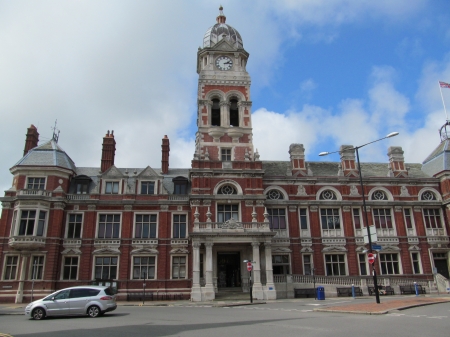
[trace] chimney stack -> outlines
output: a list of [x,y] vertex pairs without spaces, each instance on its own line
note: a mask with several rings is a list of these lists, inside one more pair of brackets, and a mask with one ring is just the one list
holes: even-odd
[[358,170],[356,165],[357,165],[355,158],[355,150],[353,145],[341,145],[339,153],[340,153],[341,165],[342,172],[344,176],[355,176],[355,177],[359,176]]
[[291,144],[289,148],[290,159],[291,163],[291,167],[292,175],[296,176],[300,175],[302,176],[306,176],[307,174],[307,170],[305,162],[305,156],[304,154],[305,150],[303,146],[303,144]]
[[389,164],[391,170],[394,177],[402,177],[406,178],[408,176],[408,172],[405,166],[404,159],[404,155],[403,157],[404,152],[401,147],[397,146],[392,146],[388,148]]
[[114,165],[115,152],[116,148],[116,146],[115,148],[116,143],[114,138],[113,129],[110,134],[109,129],[103,140],[101,164],[101,172],[104,172]]
[[164,174],[168,174],[169,166],[169,153],[170,151],[169,140],[166,134],[162,140],[162,154],[161,169],[161,173]]
[[39,134],[36,127],[32,124],[27,130],[25,146],[23,156],[24,156],[32,149],[36,147],[37,147],[39,140]]

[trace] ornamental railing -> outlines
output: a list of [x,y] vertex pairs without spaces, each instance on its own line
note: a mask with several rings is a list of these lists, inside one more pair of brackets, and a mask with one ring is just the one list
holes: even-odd
[[49,191],[35,189],[22,189],[24,190],[19,190],[18,193],[20,195],[36,196],[40,196],[51,197],[53,192]]
[[194,222],[194,227],[193,232],[255,232],[270,232],[269,223],[267,222],[252,222],[248,223],[244,222],[238,222],[233,219],[231,219],[223,223],[217,222]]

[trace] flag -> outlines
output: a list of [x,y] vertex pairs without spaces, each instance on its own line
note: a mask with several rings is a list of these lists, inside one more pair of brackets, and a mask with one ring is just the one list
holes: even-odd
[[446,82],[439,81],[439,84],[441,88],[450,88],[450,84],[448,83],[444,83]]

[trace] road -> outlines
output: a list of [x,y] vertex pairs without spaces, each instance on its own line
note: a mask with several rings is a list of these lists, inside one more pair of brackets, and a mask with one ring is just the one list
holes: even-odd
[[160,336],[201,337],[205,336],[224,337],[234,336],[257,337],[266,336],[325,337],[374,336],[379,337],[448,336],[450,325],[450,304],[446,303],[414,308],[383,315],[368,315],[314,312],[317,302],[305,300],[301,302],[278,302],[249,306],[225,307],[195,306],[165,306],[153,307],[121,306],[115,311],[94,319],[86,317],[71,317],[51,318],[40,321],[34,321],[24,316],[0,316],[0,333],[7,333],[15,337],[24,336],[44,336],[48,337],[59,336],[69,337],[92,336],[100,337],[131,336]]

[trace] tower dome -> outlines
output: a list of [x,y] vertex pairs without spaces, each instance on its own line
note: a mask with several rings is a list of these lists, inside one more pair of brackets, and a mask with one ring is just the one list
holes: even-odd
[[222,5],[219,9],[219,14],[216,19],[217,23],[213,26],[209,28],[206,32],[204,36],[203,47],[212,47],[223,39],[227,40],[227,41],[238,49],[243,48],[243,42],[241,36],[237,30],[231,26],[225,23],[226,21],[226,17],[223,13],[223,8]]

